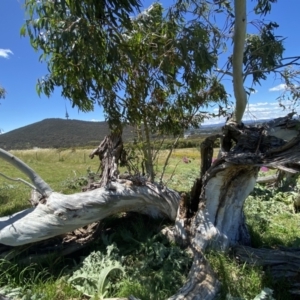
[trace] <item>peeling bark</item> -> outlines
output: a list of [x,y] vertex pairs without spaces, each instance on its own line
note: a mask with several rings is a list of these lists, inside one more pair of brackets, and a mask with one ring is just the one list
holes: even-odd
[[[207,171],[211,166],[213,157],[214,145],[216,139],[221,138],[221,134],[215,134],[217,135],[210,136],[205,139],[201,144],[200,146],[201,160],[200,173],[200,177],[196,179],[192,188],[191,193],[190,213],[194,214],[198,211],[198,207],[200,199],[200,196],[202,188],[202,179],[206,173]],[[191,217],[191,215],[188,216]]]
[[278,175],[276,174],[267,176],[259,177],[258,177],[256,182],[262,184],[268,183],[272,183],[276,181],[278,177]]
[[[204,250],[208,247],[223,251],[239,243],[248,245],[250,242],[244,221],[243,210],[244,202],[256,183],[258,171],[261,166],[284,169],[291,172],[297,171],[298,161],[300,161],[300,137],[299,135],[287,142],[281,139],[267,135],[265,127],[237,126],[230,123],[223,128],[225,138],[221,140],[227,144],[220,147],[225,150],[227,150],[228,137],[236,143],[229,151],[223,151],[220,158],[214,162],[201,179],[202,183],[202,187],[196,215],[190,222],[190,234],[193,238],[194,247]],[[209,142],[205,141],[203,147],[211,147]],[[209,162],[205,164],[209,167]]]
[[104,139],[97,148],[93,150],[89,156],[92,160],[95,155],[99,157],[101,173],[100,174],[101,179],[97,186],[98,187],[103,187],[112,179],[117,178],[118,172],[118,164],[120,160],[124,164],[126,154],[123,148],[123,143],[121,134],[110,134],[104,138]]
[[250,239],[241,230],[244,226],[243,208],[244,202],[247,197],[253,189],[256,182],[256,178],[258,171],[258,167],[248,166],[237,166],[225,163],[219,166],[219,171],[214,177],[204,180],[204,188],[200,198],[199,210],[191,223],[193,225],[191,229],[194,240],[195,246],[201,249],[212,248],[218,250],[226,251],[231,246],[240,242],[248,244]]
[[293,138],[299,134],[299,118],[297,119],[293,119],[293,117],[295,113],[290,113],[286,116],[278,118],[277,118],[263,124],[267,134],[287,141],[291,140]]

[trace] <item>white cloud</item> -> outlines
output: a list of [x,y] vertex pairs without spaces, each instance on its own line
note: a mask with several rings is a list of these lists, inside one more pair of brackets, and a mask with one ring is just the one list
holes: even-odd
[[270,92],[274,92],[287,90],[287,85],[285,84],[280,84],[274,87],[269,89]]
[[[285,116],[290,112],[289,107],[290,103],[284,100],[281,104],[286,105],[287,109],[285,110],[281,107],[280,107],[278,102],[260,103],[254,103],[248,106],[248,108],[245,113],[244,118],[244,120],[250,120],[271,119]],[[295,110],[299,115],[300,111],[300,110],[296,108]]]
[[9,49],[1,49],[0,47],[0,57],[3,57],[8,59],[10,57],[8,56],[13,54],[13,52]]
[[[275,101],[276,102],[261,102],[248,104],[248,105],[243,118],[243,121],[247,121],[251,120],[253,121],[257,121],[265,119],[272,119],[274,118],[286,116],[290,111],[288,108],[290,104],[288,101],[286,101],[280,102],[284,105],[286,105],[287,109],[283,111],[283,108],[279,106],[279,103]],[[226,118],[218,117],[214,118],[212,118],[204,122],[205,125],[214,124],[225,124]],[[300,115],[300,108],[295,108],[296,113]],[[219,109],[214,109],[212,110],[216,112]]]
[[257,103],[253,104],[251,103],[248,105],[251,109],[251,107],[264,106],[269,105],[269,103],[267,102],[258,102],[260,103]]
[[204,121],[204,125],[222,124],[223,126],[225,123],[227,118],[225,117],[214,117],[216,118],[211,118]]

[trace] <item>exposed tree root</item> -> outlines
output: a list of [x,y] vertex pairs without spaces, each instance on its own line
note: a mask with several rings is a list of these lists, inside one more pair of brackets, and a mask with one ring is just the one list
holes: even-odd
[[167,300],[208,300],[216,298],[220,290],[221,285],[219,281],[217,280],[215,275],[212,270],[207,261],[199,251],[197,251],[194,256],[194,260],[186,282],[182,288],[174,295]]

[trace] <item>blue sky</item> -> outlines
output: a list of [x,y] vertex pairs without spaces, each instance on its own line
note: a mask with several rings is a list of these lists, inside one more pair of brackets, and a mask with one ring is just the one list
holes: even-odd
[[[49,118],[65,118],[66,108],[67,108],[70,119],[76,119],[90,121],[104,121],[103,113],[100,107],[96,107],[94,111],[89,113],[84,113],[71,108],[70,101],[61,97],[59,89],[49,98],[43,96],[39,97],[36,92],[35,88],[37,79],[47,74],[46,64],[38,62],[39,54],[35,52],[31,46],[27,37],[20,37],[20,29],[24,22],[25,18],[23,7],[23,0],[1,0],[0,19],[0,85],[4,87],[7,91],[7,95],[5,99],[1,100],[0,111],[0,129],[6,132]],[[300,36],[299,29],[300,21],[299,17],[300,5],[300,0],[278,0],[277,4],[273,5],[272,12],[265,18],[277,22],[280,26],[276,33],[287,38],[284,43],[286,49],[285,56],[293,56],[300,55]],[[274,117],[287,114],[278,107],[276,99],[282,91],[283,86],[272,76],[261,85],[255,87],[257,92],[250,97],[248,109],[245,115],[245,119],[264,118]],[[166,7],[174,1],[161,0],[162,4]],[[232,89],[229,79],[225,84],[228,88],[228,92],[231,93]],[[153,2],[148,0],[142,2],[146,8]],[[250,5],[253,1],[248,1]],[[223,120],[214,120],[218,122]]]

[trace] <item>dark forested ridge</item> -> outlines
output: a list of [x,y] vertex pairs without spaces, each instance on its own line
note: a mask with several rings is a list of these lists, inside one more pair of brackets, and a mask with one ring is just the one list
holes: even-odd
[[[55,119],[53,118],[34,123],[0,135],[0,147],[6,150],[19,149],[31,149],[35,147],[44,148],[65,148],[83,146],[97,146],[109,132],[108,124],[105,122],[97,122],[74,120]],[[126,141],[130,140],[133,136],[132,130],[131,126],[124,129],[123,138]]]

